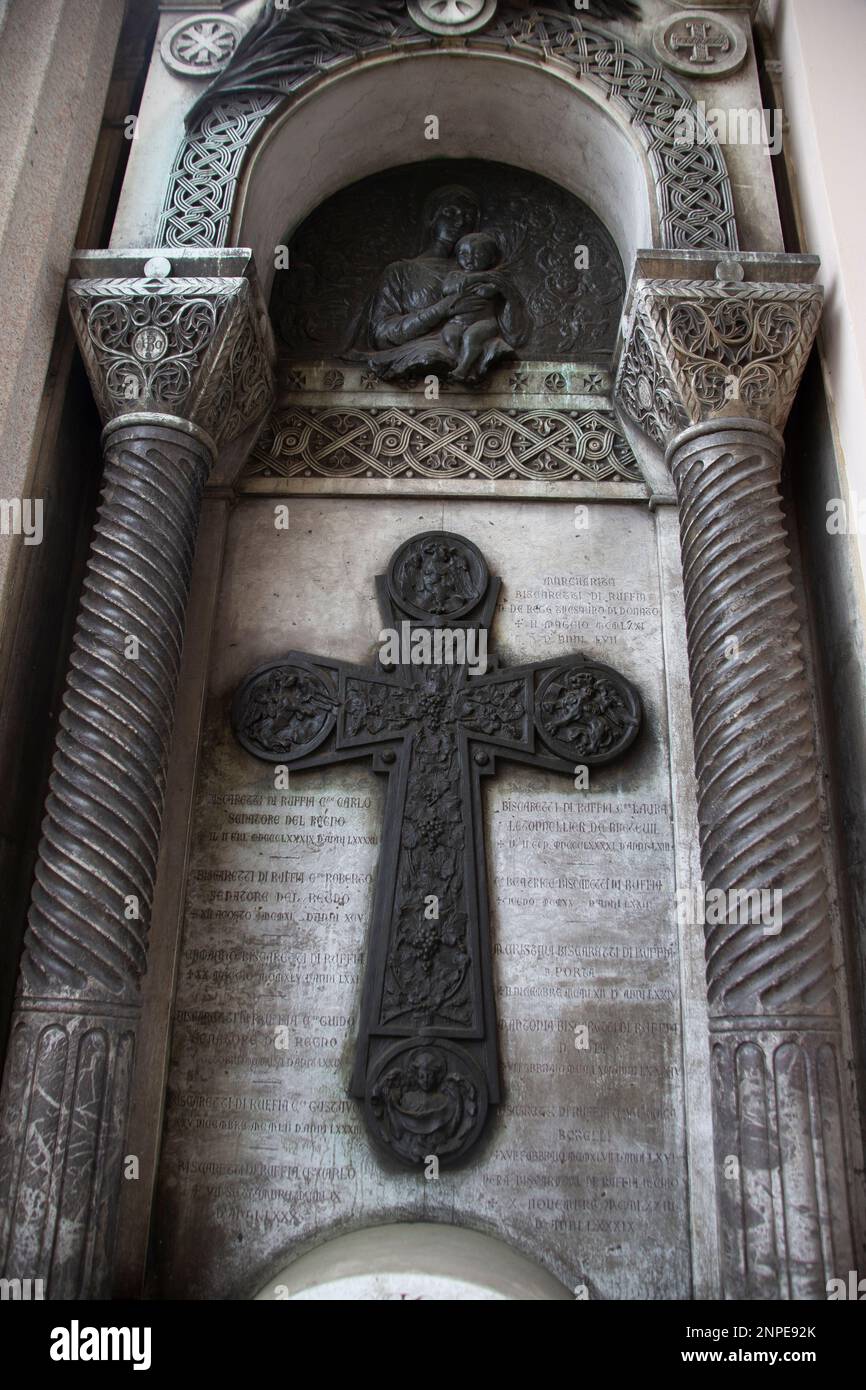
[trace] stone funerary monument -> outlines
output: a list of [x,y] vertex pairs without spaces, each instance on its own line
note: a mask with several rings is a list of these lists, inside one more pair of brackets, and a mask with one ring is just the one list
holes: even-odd
[[819,1299],[863,1257],[862,1161],[847,939],[824,800],[822,739],[783,509],[783,434],[818,330],[823,298],[817,257],[786,252],[766,143],[723,145],[705,106],[763,107],[748,6],[609,0],[594,3],[241,1],[164,6],[109,248],[76,253],[67,290],[72,323],[103,426],[104,478],[58,732],[2,1089],[3,1273],[46,1280],[52,1297],[263,1298]]

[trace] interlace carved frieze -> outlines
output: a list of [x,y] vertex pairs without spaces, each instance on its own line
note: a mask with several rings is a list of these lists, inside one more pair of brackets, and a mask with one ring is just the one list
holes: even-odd
[[[189,113],[186,133],[172,171],[159,231],[160,244],[168,246],[225,246],[239,177],[247,151],[265,123],[292,93],[311,79],[374,50],[436,48],[439,40],[422,34],[409,19],[402,0],[383,0],[362,10],[327,0],[296,0],[290,11],[278,10],[271,0],[239,45],[233,57]],[[661,66],[613,35],[580,18],[563,2],[560,8],[529,9],[516,3],[503,6],[488,26],[462,40],[470,49],[507,51],[566,65],[580,82],[596,87],[625,116],[644,146],[655,180],[661,244],[669,247],[734,249],[738,246],[732,190],[722,150],[687,90]],[[683,143],[683,112],[698,139]]]
[[599,482],[618,479],[637,483],[641,480],[637,462],[613,415],[600,410],[412,408],[292,407],[276,412],[266,424],[247,465],[245,477],[351,477],[356,476],[448,478],[463,477],[558,480],[576,478]]

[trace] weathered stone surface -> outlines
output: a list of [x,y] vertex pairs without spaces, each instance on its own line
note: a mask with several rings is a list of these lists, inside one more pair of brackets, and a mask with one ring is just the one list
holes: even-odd
[[51,1297],[95,1297],[109,1294],[132,1058],[141,999],[184,628],[203,487],[213,462],[216,437],[228,443],[253,429],[271,393],[271,331],[257,304],[248,253],[226,258],[239,275],[196,278],[173,278],[167,259],[95,252],[81,255],[75,269],[102,270],[106,277],[74,279],[69,307],[104,420],[105,481],[80,606],[56,743],[22,960],[11,1048],[0,1098],[0,1263],[9,1277],[43,1279]]
[[[822,830],[814,731],[781,501],[781,434],[817,331],[823,298],[814,257],[745,255],[700,272],[698,256],[679,253],[648,253],[639,257],[630,287],[617,389],[623,409],[666,454],[678,493],[701,845],[703,907],[689,918],[704,929],[713,1060],[714,1136],[719,1197],[723,1291],[731,1299],[822,1298],[832,1280],[853,1265],[859,1193],[851,1181],[850,1158],[857,1135],[846,1127],[853,1100],[845,1073],[844,1003],[836,989],[834,927]],[[773,897],[773,921],[745,902]],[[687,266],[696,279],[677,278]]]
[[[507,502],[456,505],[379,501],[375,537],[363,528],[371,515],[364,501],[296,499],[288,534],[275,530],[272,502],[244,502],[232,520],[221,608],[223,621],[213,667],[175,1018],[173,1054],[158,1200],[158,1284],[170,1296],[252,1295],[272,1271],[323,1236],[409,1217],[501,1230],[571,1287],[586,1283],[593,1297],[689,1297],[690,1279],[678,952],[673,914],[674,854],[658,563],[654,518],[640,507],[618,504],[592,509],[589,530],[576,533],[572,507]],[[380,626],[371,582],[403,539],[439,526],[479,540],[492,569],[506,580],[493,635],[507,662],[582,650],[621,669],[645,694],[648,735],[618,769],[594,769],[589,791],[563,790],[561,778],[506,764],[484,794],[504,1103],[468,1165],[430,1182],[379,1160],[368,1145],[359,1108],[346,1092],[381,819],[381,789],[374,775],[357,766],[292,774],[289,791],[274,791],[273,773],[237,747],[228,724],[229,701],[245,671],[294,647],[369,662]]]

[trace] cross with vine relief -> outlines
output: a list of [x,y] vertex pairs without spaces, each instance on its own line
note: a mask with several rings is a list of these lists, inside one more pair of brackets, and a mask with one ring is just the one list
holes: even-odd
[[294,652],[251,673],[236,694],[232,713],[236,737],[251,755],[300,770],[364,758],[389,780],[350,1094],[363,1101],[367,1127],[378,1148],[407,1166],[460,1160],[481,1135],[488,1107],[501,1100],[480,780],[493,775],[500,759],[568,775],[622,757],[639,733],[642,706],[636,689],[615,670],[576,654],[508,669],[492,660],[481,674],[461,654],[484,651],[500,588],[478,548],[466,538],[442,531],[413,536],[398,549],[377,585],[383,623],[400,638],[398,660],[369,669],[331,658]]

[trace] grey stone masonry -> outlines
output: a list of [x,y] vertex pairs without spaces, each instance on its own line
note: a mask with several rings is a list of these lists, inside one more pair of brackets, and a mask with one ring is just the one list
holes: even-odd
[[3,1274],[13,1278],[42,1278],[52,1298],[105,1296],[110,1293],[113,1245],[137,1027],[184,627],[202,492],[218,449],[256,425],[272,399],[272,343],[247,252],[182,257],[179,274],[166,258],[146,252],[121,256],[93,252],[78,258],[68,293],[73,320],[104,421],[104,477],[55,749],[4,1082],[0,1126],[0,1244]]

